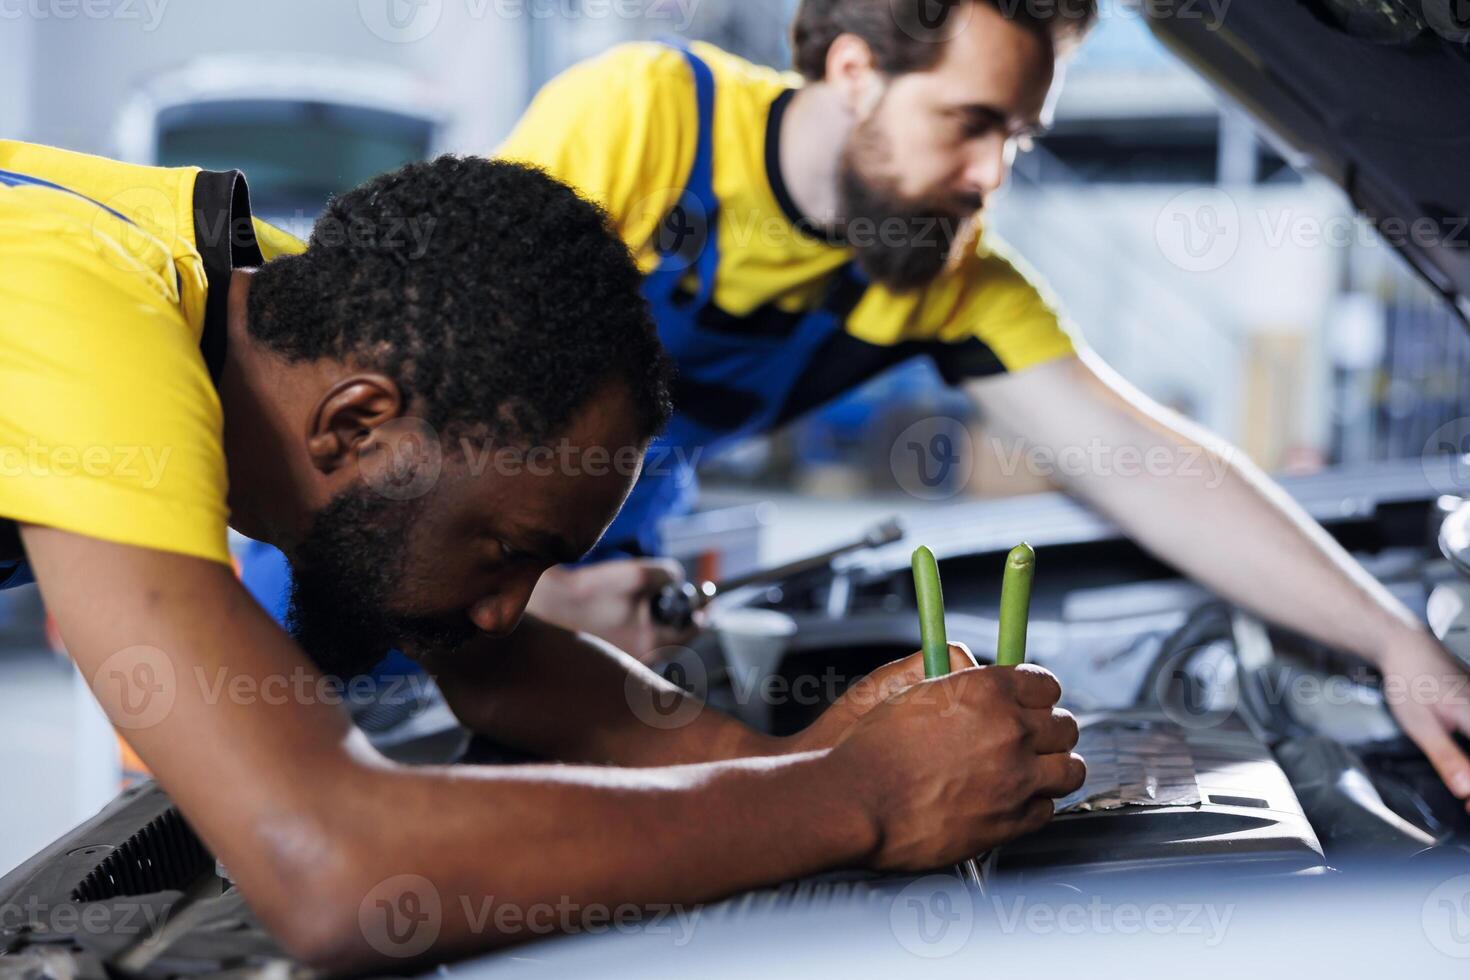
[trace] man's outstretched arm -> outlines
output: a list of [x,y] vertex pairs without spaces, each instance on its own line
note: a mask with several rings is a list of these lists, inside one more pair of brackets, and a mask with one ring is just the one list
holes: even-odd
[[1226,598],[1240,603],[1266,618],[1377,665],[1392,684],[1388,700],[1405,732],[1421,747],[1456,797],[1470,798],[1470,763],[1450,736],[1457,729],[1470,735],[1470,709],[1463,668],[1451,659],[1425,627],[1244,454],[1148,399],[1090,353],[971,385],[971,394],[995,426],[1050,451],[1058,462],[1058,481],[1115,521],[1140,544]]
[[666,657],[669,648],[688,644],[698,633],[699,625],[681,628],[659,624],[652,615],[653,599],[663,586],[682,583],[686,577],[678,563],[668,559],[612,559],[579,566],[554,566],[541,575],[526,611],[537,618],[573,631],[592,634],[647,664]]
[[527,617],[510,638],[477,640],[472,649],[429,665],[455,713],[468,728],[506,745],[554,761],[641,767],[687,764],[772,755],[792,751],[781,739],[765,736],[733,718],[711,708],[605,641]]
[[[851,684],[842,696],[805,730],[786,738],[766,735],[707,705],[611,645],[528,617],[510,638],[480,640],[478,648],[431,667],[453,711],[468,728],[508,746],[554,761],[639,767],[675,765],[808,752],[833,747],[857,720],[893,695],[924,680],[923,657],[920,653],[884,666]],[[956,646],[950,650],[953,672],[975,666],[970,654]],[[765,696],[757,689],[746,693],[750,697]]]
[[[381,759],[320,694],[307,659],[243,590],[226,566],[30,526],[21,530],[28,557],[69,649],[108,711],[208,845],[226,863],[250,905],[290,952],[311,963],[337,968],[378,964],[393,936],[373,935],[374,909],[421,905],[431,888],[443,913],[431,959],[517,940],[529,933],[478,918],[486,895],[504,908],[611,908],[622,904],[691,903],[830,866],[863,862],[879,867],[935,867],[1041,826],[1051,815],[1051,798],[1073,791],[1082,779],[1074,721],[1054,707],[1061,690],[1044,670],[970,670],[923,686],[864,715],[834,751],[706,765],[636,770],[567,767],[405,768]],[[925,798],[955,800],[953,807],[911,807]]]

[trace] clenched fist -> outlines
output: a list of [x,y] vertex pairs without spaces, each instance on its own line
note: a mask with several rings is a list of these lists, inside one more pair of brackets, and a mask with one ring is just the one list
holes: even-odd
[[856,720],[826,757],[873,824],[878,843],[869,862],[880,870],[926,870],[965,859],[1045,825],[1053,816],[1053,800],[1078,790],[1086,776],[1083,760],[1071,751],[1078,741],[1078,725],[1069,712],[1056,707],[1062,690],[1055,676],[1040,667],[977,667],[906,688]]

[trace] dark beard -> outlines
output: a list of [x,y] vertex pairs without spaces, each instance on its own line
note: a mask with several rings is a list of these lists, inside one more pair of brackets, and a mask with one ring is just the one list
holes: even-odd
[[900,194],[892,181],[865,175],[865,168],[877,169],[891,157],[882,137],[865,124],[857,129],[844,152],[839,175],[843,235],[854,252],[858,266],[868,278],[899,293],[919,289],[933,281],[949,262],[955,242],[983,203],[979,198],[947,204],[929,199],[911,200]]
[[459,648],[476,632],[466,616],[453,621],[393,614],[389,612],[402,598],[410,532],[423,506],[423,498],[393,500],[362,484],[337,496],[315,516],[308,534],[289,556],[292,574],[286,627],[323,672],[346,680],[369,671],[395,646],[419,658]]

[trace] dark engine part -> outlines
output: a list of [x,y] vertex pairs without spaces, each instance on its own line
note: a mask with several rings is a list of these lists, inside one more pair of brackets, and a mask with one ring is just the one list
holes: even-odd
[[120,976],[143,978],[212,975],[226,969],[276,967],[286,976],[292,964],[250,913],[237,891],[217,871],[216,861],[162,790],[150,782],[126,791],[100,812],[0,880],[0,975],[13,968],[28,976],[107,980]]
[[1286,740],[1277,747],[1277,758],[1295,788],[1303,808],[1315,826],[1320,827],[1324,846],[1329,850],[1337,867],[1347,867],[1355,858],[1410,857],[1438,842],[1428,831],[1399,815],[1384,802],[1365,766],[1353,752],[1340,743],[1318,736]]

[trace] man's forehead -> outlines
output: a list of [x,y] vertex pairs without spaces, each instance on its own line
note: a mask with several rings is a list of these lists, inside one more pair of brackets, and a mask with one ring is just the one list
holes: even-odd
[[610,514],[622,500],[643,459],[637,446],[620,458],[595,445],[582,454],[521,451],[501,457],[498,462],[458,474],[450,506],[462,515],[455,523],[462,532],[477,539],[498,541],[516,550],[563,563],[577,560],[596,543]]
[[959,102],[976,102],[1004,109],[1008,117],[1025,117],[1025,122],[1037,122],[1044,112],[1056,73],[1056,62],[1052,45],[1047,38],[1032,28],[1015,23],[987,4],[969,4],[974,12],[964,27],[944,44],[944,52],[932,71],[942,81],[951,98]]
[[529,487],[516,488],[514,480],[482,479],[462,482],[462,493],[449,506],[458,513],[446,525],[447,533],[471,547],[488,550],[501,546],[525,555],[545,558],[554,563],[564,563],[579,560],[590,545],[581,539],[585,536],[574,517],[575,509],[557,505]]

